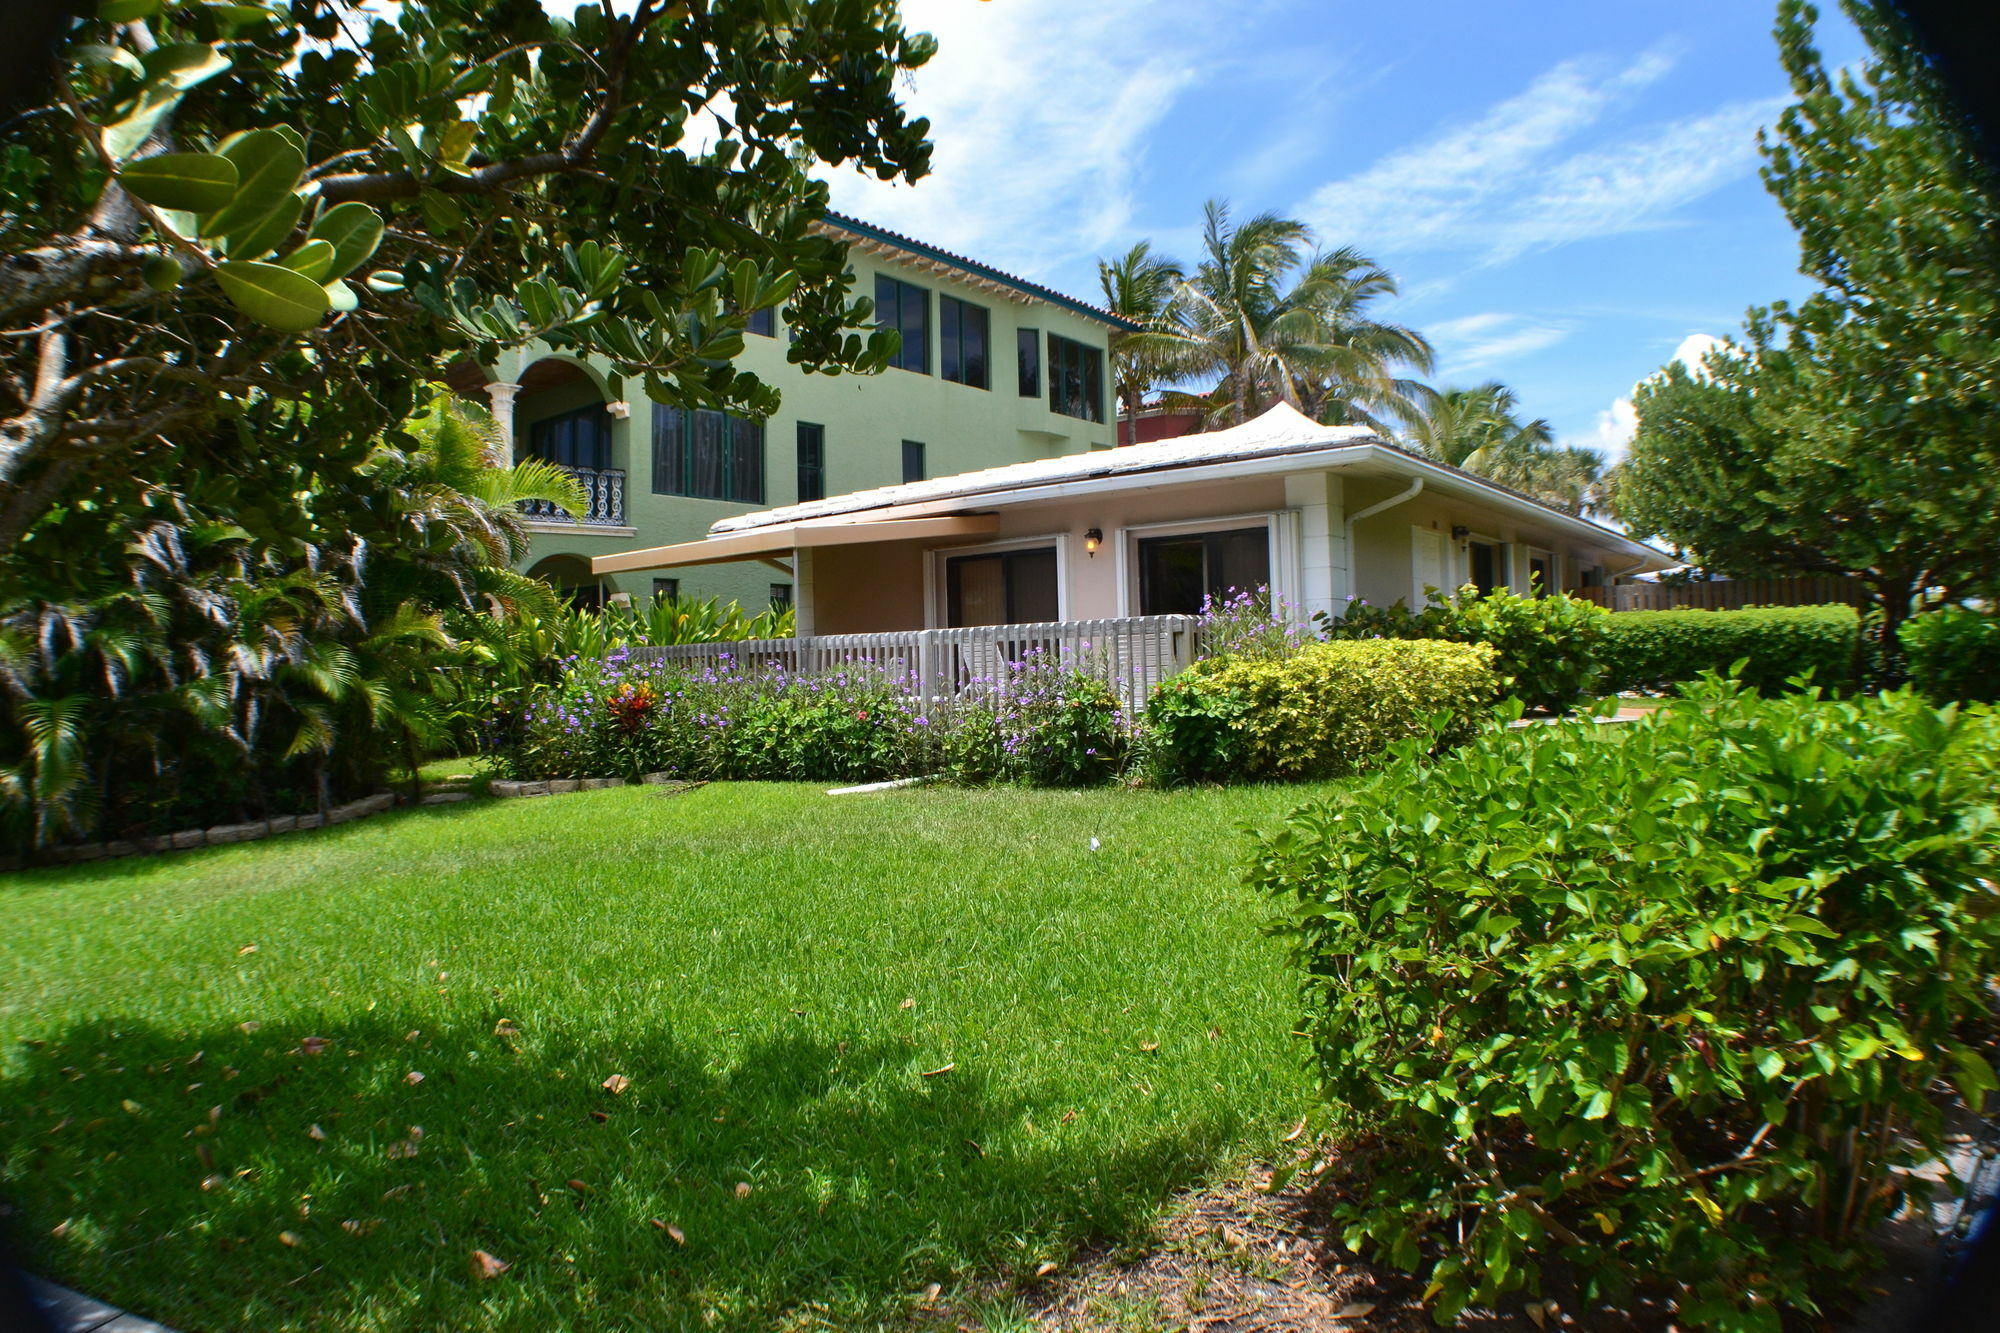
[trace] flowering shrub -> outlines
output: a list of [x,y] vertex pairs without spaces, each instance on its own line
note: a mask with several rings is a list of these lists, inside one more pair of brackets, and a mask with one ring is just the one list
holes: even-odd
[[1273,594],[1267,585],[1247,590],[1232,589],[1220,599],[1212,594],[1205,596],[1196,629],[1197,654],[1202,657],[1230,657],[1249,660],[1275,660],[1290,656],[1315,637],[1304,625],[1289,602]]
[[567,659],[556,682],[532,696],[517,727],[495,739],[494,752],[508,776],[533,779],[626,776],[663,772],[690,779],[870,781],[935,774],[970,783],[1017,781],[1061,787],[1102,782],[1121,773],[1130,749],[1132,722],[1115,688],[1076,662],[1032,650],[992,675],[963,682],[950,700],[923,700],[913,680],[860,662],[828,675],[794,676],[779,663],[724,660],[717,666],[638,660],[619,650],[602,660]]

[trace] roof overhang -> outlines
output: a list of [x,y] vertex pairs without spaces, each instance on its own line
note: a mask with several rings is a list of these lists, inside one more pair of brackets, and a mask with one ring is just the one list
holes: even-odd
[[767,562],[796,550],[897,541],[991,536],[998,532],[999,518],[991,514],[964,514],[924,517],[901,517],[873,514],[856,515],[779,525],[714,536],[701,540],[591,557],[592,572],[599,575],[624,572],[750,561]]

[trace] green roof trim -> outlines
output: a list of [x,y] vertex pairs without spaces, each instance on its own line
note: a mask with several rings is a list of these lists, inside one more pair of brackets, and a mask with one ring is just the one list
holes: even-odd
[[971,259],[845,215],[829,211],[822,216],[828,225],[959,269],[969,274],[994,282],[1121,330],[1136,331],[1142,327],[1139,323],[1046,287],[1031,282]]

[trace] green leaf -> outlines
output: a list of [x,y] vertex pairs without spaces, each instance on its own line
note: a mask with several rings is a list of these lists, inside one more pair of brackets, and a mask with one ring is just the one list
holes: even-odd
[[206,43],[176,43],[159,47],[143,56],[142,60],[150,79],[179,91],[184,92],[230,69],[233,62],[214,46]]
[[210,212],[224,207],[236,193],[238,178],[236,166],[226,158],[214,154],[189,152],[161,154],[126,164],[119,171],[119,183],[134,196],[157,207],[199,213]]
[[142,268],[142,276],[148,287],[155,291],[164,292],[174,289],[184,277],[184,271],[176,258],[166,254],[154,254],[146,259]]
[[322,283],[327,281],[335,255],[335,247],[325,240],[308,239],[279,262],[284,266]]
[[1600,1089],[1592,1098],[1584,1110],[1582,1118],[1586,1120],[1597,1120],[1605,1118],[1610,1112],[1612,1105],[1612,1097],[1610,1091]]
[[143,78],[146,72],[145,67],[138,57],[121,47],[98,43],[82,44],[73,49],[74,58],[81,64],[88,66],[113,65],[127,72]]
[[102,137],[106,152],[116,161],[123,161],[147,141],[160,119],[178,103],[183,93],[169,85],[156,83],[147,86],[129,112],[123,118],[104,127]]
[[286,195],[276,208],[255,221],[224,237],[221,247],[232,259],[257,259],[278,248],[292,232],[304,207],[304,200],[296,195]]
[[330,297],[322,285],[290,269],[267,263],[232,260],[219,265],[215,273],[227,296],[245,315],[269,327],[286,332],[299,332],[315,327],[330,309]]
[[259,223],[290,198],[305,172],[304,155],[288,137],[274,129],[262,129],[233,137],[218,150],[236,166],[239,178],[238,195],[204,226],[204,235],[230,236]]
[[359,304],[358,295],[348,283],[340,279],[335,279],[323,285],[328,296],[331,309],[336,312],[343,313],[357,309]]
[[335,257],[326,277],[343,278],[372,256],[379,245],[384,231],[382,219],[371,207],[359,202],[347,202],[335,206],[322,215],[308,233],[314,239],[327,241],[334,247]]
[[161,10],[161,0],[103,0],[98,9],[97,17],[106,23],[121,24],[150,18]]

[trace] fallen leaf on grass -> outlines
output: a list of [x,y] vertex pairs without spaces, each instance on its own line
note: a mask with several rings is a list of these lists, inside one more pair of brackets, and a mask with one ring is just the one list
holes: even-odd
[[943,1075],[952,1072],[955,1068],[955,1061],[933,1070],[920,1072],[920,1077],[931,1078]]
[[1078,1112],[1073,1108],[1066,1111],[1060,1118],[1060,1123],[1067,1124],[1072,1122],[1078,1118]]
[[1148,1041],[1139,1043],[1139,1049],[1143,1052],[1151,1053],[1157,1051],[1160,1043],[1157,1041]]
[[610,1117],[608,1113],[601,1110],[592,1110],[590,1113],[591,1118],[598,1123],[606,1123]]
[[572,1178],[566,1182],[568,1188],[573,1191],[582,1194],[594,1192],[591,1186],[580,1179]]
[[283,1231],[279,1233],[279,1239],[280,1243],[288,1247],[294,1247],[298,1245],[300,1239],[295,1233],[288,1231]]
[[622,1074],[615,1073],[603,1081],[601,1087],[615,1095],[619,1095],[625,1092],[631,1085],[631,1080]]
[[1288,1143],[1295,1141],[1304,1133],[1308,1122],[1306,1117],[1302,1117],[1300,1121],[1280,1140]]
[[1045,1261],[1036,1268],[1034,1277],[1043,1278],[1051,1275],[1057,1271],[1058,1265],[1053,1261]]
[[325,1141],[328,1137],[326,1133],[318,1123],[311,1124],[307,1132],[309,1138],[315,1141]]
[[734,1189],[735,1196],[739,1199],[748,1198],[752,1192],[752,1186],[746,1182],[739,1182]]
[[476,1250],[471,1253],[469,1264],[471,1275],[478,1280],[488,1280],[498,1277],[509,1269],[510,1265],[484,1250]]
[[651,1219],[650,1224],[656,1229],[664,1231],[678,1244],[684,1246],[686,1242],[684,1233],[677,1225],[669,1224],[657,1219]]
[[941,1294],[941,1284],[931,1282],[924,1290],[922,1294],[922,1300],[927,1304],[936,1302]]
[[246,1020],[238,1025],[240,1030],[247,1034],[256,1032],[261,1025],[260,1021],[254,1020]]
[[258,952],[258,946],[253,943],[240,947],[237,952],[237,956],[241,957]]
[[503,1018],[496,1023],[494,1034],[498,1036],[512,1036],[519,1035],[520,1029],[513,1019]]
[[390,1188],[381,1196],[385,1202],[402,1196],[414,1187],[410,1184],[402,1184]]
[[371,1233],[381,1225],[381,1219],[367,1219],[363,1220],[350,1219],[340,1222],[341,1229],[352,1235],[359,1236],[365,1236]]
[[1371,1302],[1354,1302],[1343,1306],[1340,1310],[1336,1311],[1333,1317],[1342,1319],[1353,1318],[1361,1318],[1373,1313],[1376,1308],[1375,1304]]
[[300,1048],[303,1053],[309,1056],[316,1056],[322,1053],[330,1043],[328,1039],[315,1036],[308,1036],[300,1040]]
[[986,1150],[978,1143],[970,1138],[967,1138],[962,1141],[975,1152],[978,1157],[983,1158],[987,1156]]
[[419,1084],[424,1081],[425,1076],[420,1072],[414,1070],[407,1072],[404,1077],[404,1081],[413,1086]]
[[916,1002],[913,997],[903,999],[898,1009],[905,1010],[913,1008]]

